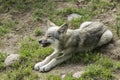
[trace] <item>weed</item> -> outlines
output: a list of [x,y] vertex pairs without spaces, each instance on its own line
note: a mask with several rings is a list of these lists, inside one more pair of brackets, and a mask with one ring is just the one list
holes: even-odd
[[61,80],[61,78],[59,76],[55,75],[48,75],[47,78],[47,80]]
[[78,11],[78,9],[75,9],[71,7],[67,7],[69,8],[66,8],[62,10],[58,10],[56,13],[57,15],[61,15],[66,16],[72,13],[77,13]]
[[68,64],[70,60],[70,63],[79,63],[88,64],[93,63],[98,60],[100,60],[98,59],[102,56],[98,53],[92,52],[88,51],[90,52],[80,53],[74,54],[73,56],[68,62]]
[[53,14],[54,16],[54,12],[56,5],[54,2],[46,0],[47,1],[38,1],[34,3],[36,4],[33,5],[36,9],[34,13],[33,12],[33,17],[35,21],[41,21],[43,18],[52,16]]
[[50,20],[54,22],[55,24],[59,26],[66,22],[66,21],[63,17],[59,16],[55,16],[57,15],[53,16],[50,16],[49,19]]
[[39,28],[35,28],[34,32],[35,36],[39,36],[43,34],[42,33],[40,29]]
[[[8,72],[7,73],[5,78],[12,80],[24,80],[22,79],[27,80],[33,80],[31,79],[35,80],[39,77],[35,75],[38,75],[36,73],[32,74],[32,69],[28,67],[24,68],[26,67],[20,66],[22,67],[18,67],[18,68]],[[11,72],[12,72],[12,73],[11,74]]]
[[2,36],[11,31],[15,26],[15,22],[11,20],[6,21],[5,23],[1,23],[0,28],[0,36]]
[[73,28],[79,28],[82,22],[83,24],[84,21],[88,21],[92,18],[90,16],[86,15],[80,18],[74,19],[73,18],[70,22],[70,26]]
[[116,21],[116,26],[115,24],[116,28],[114,29],[116,29],[116,33],[118,36],[119,38],[120,34],[120,16],[117,16]]
[[1,0],[0,5],[1,3],[0,12],[0,13],[7,12],[8,12],[13,9],[15,10],[22,11],[30,10],[31,6],[30,6],[32,2],[31,0],[24,1],[24,0],[17,1],[15,0],[9,0],[7,1]]
[[48,75],[47,80],[81,80],[83,79],[79,79],[73,78],[71,74],[68,74],[67,76],[62,79],[60,76],[56,75]]
[[41,9],[38,9],[33,13],[33,17],[35,21],[40,21],[42,18],[44,14],[44,13]]
[[[30,39],[29,37],[27,38],[26,39],[22,41],[21,45],[20,54],[21,52],[21,57],[24,58],[29,59],[30,58],[31,60],[32,57],[36,57],[36,60],[39,59],[43,58],[51,52],[53,50],[50,48],[44,48],[40,47],[40,46],[37,40]],[[28,58],[28,56],[29,56],[29,57]]]
[[99,64],[103,66],[104,66],[105,69],[113,70],[116,69],[116,65],[115,61],[112,60],[112,59],[105,57],[107,58],[104,57],[100,58],[97,62],[96,60],[96,64],[98,64],[99,66]]
[[88,9],[92,9],[90,10],[94,11],[94,13],[98,14],[106,12],[116,5],[116,2],[114,2],[110,3],[109,1],[105,0],[97,0],[99,1],[95,0],[91,0],[91,1],[88,7],[90,8]]
[[100,59],[95,62],[95,63],[90,65],[87,67],[85,72],[82,77],[86,79],[92,78],[93,79],[102,80],[100,79],[105,80],[111,80],[109,79],[115,80],[115,78],[112,74],[112,71],[114,71],[119,67],[117,62],[114,61],[109,58],[103,57],[100,58]]
[[1,53],[0,51],[0,72],[5,69],[4,62],[5,59],[7,55],[5,53]]
[[118,69],[120,70],[120,63],[119,62],[116,64]]
[[81,76],[85,79],[90,79],[88,78],[93,79],[102,80],[100,79],[104,80],[108,80],[114,78],[110,71],[109,70],[104,68],[103,66],[99,65],[92,65],[94,64],[88,66],[86,72]]

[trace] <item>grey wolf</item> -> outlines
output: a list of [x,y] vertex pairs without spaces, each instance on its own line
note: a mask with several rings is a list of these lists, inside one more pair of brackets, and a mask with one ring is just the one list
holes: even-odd
[[41,72],[45,72],[50,70],[57,65],[68,59],[72,56],[72,53],[80,53],[90,50],[88,51],[95,49],[97,47],[101,46],[110,42],[113,36],[112,32],[107,28],[108,27],[103,24],[104,23],[91,21],[83,22],[80,26],[80,28],[74,30],[70,29],[68,29],[68,25],[66,24],[64,24],[60,26],[55,25],[53,22],[49,21],[48,22],[48,27],[49,27],[45,34],[45,35],[41,40],[40,38],[39,42],[43,48],[44,47],[51,46],[54,50],[54,51],[51,55],[47,56],[44,60],[35,64],[34,69],[39,71]]

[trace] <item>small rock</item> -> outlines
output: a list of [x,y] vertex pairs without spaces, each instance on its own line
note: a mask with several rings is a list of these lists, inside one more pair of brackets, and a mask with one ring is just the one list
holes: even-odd
[[115,42],[115,46],[120,46],[120,39]]
[[4,62],[5,65],[8,66],[12,65],[13,63],[20,60],[20,55],[18,54],[11,54],[8,56],[7,57]]
[[64,80],[64,79],[66,76],[66,74],[65,73],[61,73],[61,79]]
[[80,78],[84,72],[85,71],[80,71],[79,73],[79,71],[75,73],[72,75],[74,78]]
[[73,13],[69,15],[68,16],[67,20],[70,21],[73,19],[81,18],[81,16],[79,14]]

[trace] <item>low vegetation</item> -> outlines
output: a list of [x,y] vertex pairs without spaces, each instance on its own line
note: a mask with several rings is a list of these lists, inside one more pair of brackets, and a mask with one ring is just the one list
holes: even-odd
[[15,21],[12,20],[8,20],[5,22],[0,21],[0,36],[2,36],[9,32],[14,28],[15,28]]
[[[85,70],[85,71],[80,78],[77,79],[72,77],[72,76],[70,73],[66,78],[65,76],[64,80],[117,80],[113,74],[113,72],[114,72],[118,69],[120,69],[120,63],[113,60],[109,58],[107,58],[103,56],[99,57],[101,56],[96,56],[100,58],[93,62],[95,63],[92,64],[88,64]],[[61,80],[60,76],[50,75],[49,74],[48,80]],[[87,56],[82,57],[84,58]],[[89,55],[88,57],[90,57]]]
[[[4,71],[4,74],[1,74],[0,77],[3,77],[4,80],[9,80],[7,79],[13,80],[17,80],[15,79],[20,80],[37,80],[39,78],[37,74],[33,72],[33,68],[34,64],[42,59],[46,56],[51,53],[52,49],[51,48],[47,48],[45,49],[39,46],[38,42],[30,37],[25,38],[27,39],[22,40],[20,50],[20,54],[21,58],[20,62],[17,62],[12,65],[12,66],[5,68],[5,66],[3,65],[4,59],[5,59],[4,54],[0,54],[1,60],[0,65],[1,63],[0,67],[1,71]],[[4,67],[5,69],[6,70],[2,70]]]
[[0,72],[5,68],[4,63],[4,61],[7,55],[4,53],[0,53]]
[[42,31],[38,28],[37,27],[34,31],[35,36],[39,36],[42,35]]
[[119,37],[120,37],[120,25],[119,27],[120,23],[120,16],[118,15],[116,19],[116,26],[115,24],[116,28],[116,32]]
[[[1,0],[0,3],[0,14],[9,14],[13,16],[17,13],[18,14],[28,13],[32,11],[31,15],[34,23],[35,22],[45,23],[45,19],[49,19],[58,25],[60,25],[67,21],[67,16],[72,13],[76,13],[80,15],[82,17],[80,18],[71,20],[70,23],[71,28],[78,28],[81,23],[85,21],[92,20],[94,20],[95,17],[112,10],[116,7],[120,6],[117,0],[111,0],[111,2],[108,0],[86,0],[82,2],[77,2],[80,0],[65,0],[65,3],[73,4],[74,5],[79,4],[76,8],[74,7],[69,6],[64,8],[64,5],[62,9],[58,9],[58,5],[64,4],[64,0],[63,2],[48,0]],[[43,49],[38,43],[37,39],[33,38],[33,37],[28,35],[26,38],[22,38],[20,42],[20,52],[17,53],[21,55],[21,59],[20,61],[15,63],[11,66],[7,67],[4,66],[4,61],[7,56],[4,52],[0,52],[0,78],[4,80],[40,80],[40,76],[33,69],[34,64],[37,62],[42,60],[54,50],[49,47]],[[72,64],[80,63],[86,66],[85,73],[78,79],[73,78],[71,73],[70,72],[68,76],[66,76],[64,80],[116,80],[116,77],[114,76],[114,72],[118,70],[120,70],[120,62],[118,61],[113,60],[110,58],[106,57],[100,53],[96,52],[86,52],[82,54],[76,54],[69,60],[63,63],[67,65]],[[1,19],[0,20],[0,36],[4,37],[5,34],[9,34],[10,32],[15,31],[14,29],[16,28],[17,22],[12,19],[5,21]],[[116,18],[115,25],[113,24],[111,28],[112,29],[113,29],[119,38],[120,34],[120,19],[119,12],[117,12],[117,16]],[[54,74],[46,76],[46,80],[61,80],[61,77]],[[43,35],[42,29],[36,28],[34,28],[33,33],[35,35],[34,37]],[[2,44],[2,41],[0,41],[0,44]]]
[[[32,37],[28,37],[23,40],[22,40],[20,49],[21,61],[19,62],[14,63],[11,67],[5,67],[3,64],[4,60],[6,56],[4,54],[0,54],[1,59],[0,64],[0,68],[3,74],[0,75],[3,79],[8,80],[8,79],[13,80],[36,80],[40,78],[37,73],[36,74],[33,70],[33,67],[36,62],[40,61],[45,58],[45,56],[49,55],[53,50],[52,49],[48,47],[49,48],[44,48],[40,47],[37,41],[37,40],[30,38]],[[115,80],[114,74],[113,76],[112,73],[113,72],[118,69],[120,69],[120,63],[113,60],[109,58],[107,58],[103,56],[99,53],[93,52],[87,52],[83,54],[75,54],[72,59],[69,60],[63,63],[63,64],[67,64],[66,65],[71,63],[74,64],[79,63],[87,65],[87,69],[86,67],[85,72],[80,79],[74,79],[71,74],[69,76],[65,77],[65,80],[90,80],[94,79],[101,80],[111,80],[109,79]],[[48,75],[47,80],[61,80],[61,78],[60,76],[52,75]]]

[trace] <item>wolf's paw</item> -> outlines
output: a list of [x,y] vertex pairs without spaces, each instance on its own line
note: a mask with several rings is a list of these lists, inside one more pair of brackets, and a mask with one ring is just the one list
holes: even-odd
[[42,66],[44,67],[40,67],[39,71],[42,72],[46,72],[51,70],[52,69],[48,66]]
[[39,71],[41,72],[45,72],[49,71],[57,65],[56,59],[52,59],[49,63],[41,67],[40,67]]
[[38,71],[40,68],[41,67],[45,64],[42,62],[38,62],[40,63],[36,63],[34,67],[34,70]]

